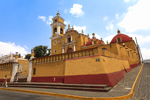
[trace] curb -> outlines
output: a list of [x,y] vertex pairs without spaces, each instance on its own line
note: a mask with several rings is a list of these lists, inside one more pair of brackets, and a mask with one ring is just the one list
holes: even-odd
[[7,90],[12,91],[25,92],[39,94],[48,95],[52,96],[56,96],[61,97],[74,99],[87,100],[117,100],[128,99],[132,97],[134,93],[135,87],[136,84],[140,74],[143,68],[144,64],[145,63],[143,63],[141,68],[132,86],[132,88],[129,94],[123,96],[115,97],[85,97],[72,95],[60,94],[56,93],[52,93],[39,91],[26,90],[18,89],[14,89],[4,88],[0,88],[0,90]]

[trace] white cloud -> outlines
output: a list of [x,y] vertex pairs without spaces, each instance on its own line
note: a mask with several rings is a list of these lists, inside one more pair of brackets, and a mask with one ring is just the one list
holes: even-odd
[[27,49],[29,48],[25,45],[23,46]]
[[73,4],[73,8],[70,9],[70,13],[73,15],[75,15],[75,17],[78,17],[84,14],[84,13],[81,8],[82,8],[82,5],[78,4]]
[[135,40],[135,36],[137,39],[137,41],[139,45],[145,44],[146,43],[150,43],[150,36],[145,36],[145,37],[141,35],[131,34],[126,34],[131,37]]
[[64,0],[60,0],[62,1],[58,2],[59,5],[64,5]]
[[64,9],[64,13],[67,13],[69,11],[66,9]]
[[149,10],[150,12],[150,5],[149,7],[150,1],[150,0],[139,0],[138,3],[133,6],[129,7],[128,10],[128,11],[125,15],[125,16],[121,22],[117,24],[119,26],[123,28],[125,28],[126,32],[134,32],[138,30],[148,30],[150,27],[150,15]]
[[83,30],[81,29],[86,30],[86,26],[81,27],[79,26],[74,26],[74,29],[80,31],[81,31]]
[[69,23],[70,25],[70,21],[64,21],[64,24],[68,25]]
[[150,59],[150,49],[145,48],[141,48],[141,52],[142,52],[143,59]]
[[129,2],[129,0],[124,0],[125,2]]
[[118,19],[118,14],[116,14],[116,19]]
[[[0,50],[1,52],[0,52],[0,55],[7,55],[10,54],[10,52],[15,54],[17,52],[20,53],[21,55],[24,55],[28,53],[25,48],[28,48],[25,46],[24,47],[21,47],[20,45],[15,45],[15,43],[8,42],[7,44],[6,42],[2,42],[0,41]],[[25,47],[25,48],[24,48]]]
[[108,17],[106,15],[103,19],[104,21],[108,19]]
[[46,21],[46,24],[49,25],[52,23],[50,21]]
[[111,41],[115,35],[110,35],[108,36],[103,39],[106,44],[107,42],[105,41],[111,42]]
[[49,25],[53,22],[52,21],[53,16],[49,16],[49,20],[47,21],[46,22],[47,25]]
[[53,16],[49,16],[49,21],[52,21]]
[[44,16],[38,16],[38,19],[43,19],[41,20],[46,21],[46,17]]
[[113,30],[113,26],[115,25],[112,24],[113,20],[110,22],[109,23],[106,27],[107,30]]

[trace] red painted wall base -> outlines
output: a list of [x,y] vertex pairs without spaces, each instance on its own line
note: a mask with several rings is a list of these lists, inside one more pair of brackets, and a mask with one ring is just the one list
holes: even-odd
[[134,68],[140,65],[140,63],[136,64],[130,65],[131,68]]
[[107,84],[107,85],[112,87],[117,83],[123,78],[125,73],[126,73],[125,70],[121,70],[123,71],[111,73],[105,74],[91,75],[83,75],[69,76],[65,76],[64,83],[69,84]]
[[[4,82],[4,79],[0,79],[0,82]],[[7,79],[7,82],[10,82],[10,79]]]
[[[62,76],[52,76],[50,77],[32,77],[31,82],[45,82],[58,83],[63,83],[64,81],[64,77]],[[54,80],[54,78],[55,78],[55,79]]]

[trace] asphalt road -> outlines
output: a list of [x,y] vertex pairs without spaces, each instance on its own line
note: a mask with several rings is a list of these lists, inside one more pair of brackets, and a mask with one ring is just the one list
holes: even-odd
[[50,96],[38,94],[27,93],[23,92],[9,91],[4,90],[0,90],[0,100],[74,100],[76,99],[72,99],[60,97]]

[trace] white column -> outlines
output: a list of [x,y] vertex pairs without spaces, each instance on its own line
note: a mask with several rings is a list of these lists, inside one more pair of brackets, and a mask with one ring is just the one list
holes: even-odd
[[32,60],[30,60],[29,63],[29,73],[27,78],[27,82],[31,82],[31,78],[32,68]]
[[76,48],[74,44],[74,51],[76,51]]
[[52,37],[53,35],[53,26],[52,28]]
[[11,84],[14,80],[14,77],[17,71],[18,67],[18,63],[14,63],[13,66],[12,72],[12,76],[10,80]]
[[64,53],[64,48],[62,48],[62,53]]
[[58,24],[57,29],[57,35],[60,35],[60,26]]
[[72,34],[71,36],[71,42],[72,40]]

